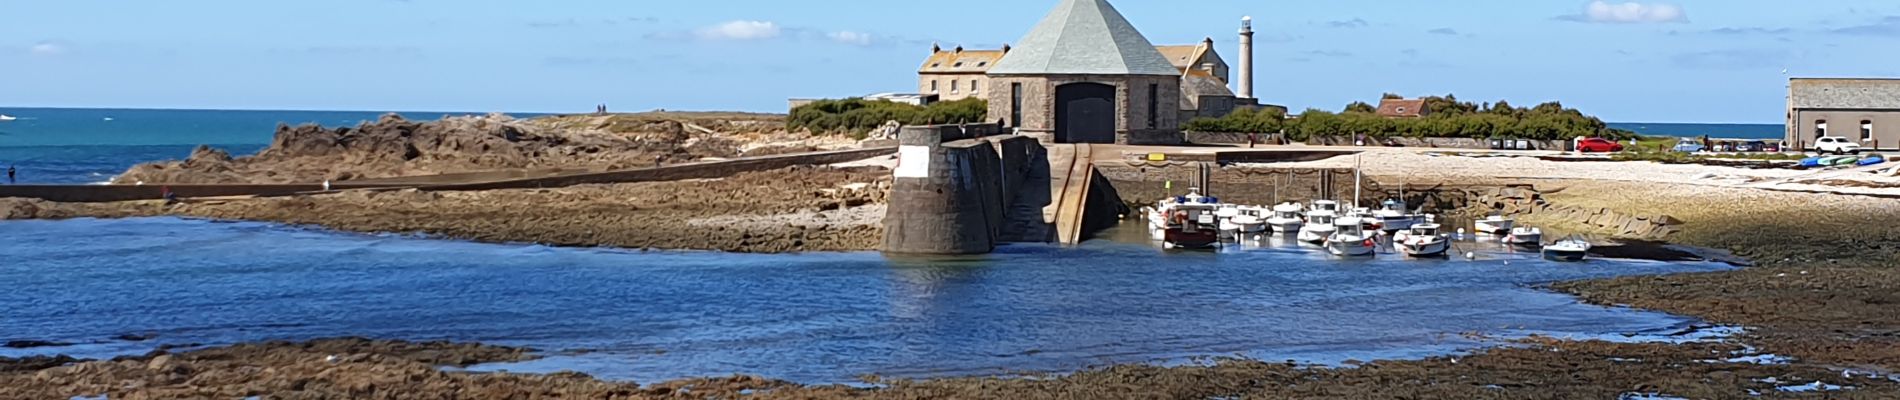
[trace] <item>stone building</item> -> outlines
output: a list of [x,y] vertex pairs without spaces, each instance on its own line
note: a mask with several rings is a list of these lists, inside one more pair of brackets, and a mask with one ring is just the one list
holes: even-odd
[[990,116],[1004,121],[1019,132],[1045,142],[1082,143],[1172,144],[1181,142],[1177,108],[1181,97],[1181,73],[1106,0],[1064,0],[990,69]]
[[1837,136],[1860,142],[1863,148],[1900,148],[1900,79],[1866,79],[1792,78],[1789,84],[1786,139],[1789,144],[1810,148],[1817,138],[1824,136]]
[[1000,50],[966,50],[960,46],[947,51],[933,44],[932,54],[919,69],[919,82],[918,93],[928,96],[935,96],[929,101],[954,101],[973,97],[986,98],[989,81],[986,72],[1011,49],[1007,46]]

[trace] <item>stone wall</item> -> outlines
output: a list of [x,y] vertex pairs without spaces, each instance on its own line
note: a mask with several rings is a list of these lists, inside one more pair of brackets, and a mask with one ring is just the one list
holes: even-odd
[[1525,187],[1491,188],[1478,194],[1471,210],[1474,214],[1495,211],[1510,215],[1527,215],[1543,221],[1577,225],[1581,227],[1601,231],[1617,237],[1654,240],[1661,240],[1681,231],[1682,220],[1663,214],[1647,215],[1626,213],[1607,208],[1570,206],[1551,203],[1543,199],[1541,193],[1532,188]]
[[[1014,84],[1023,84],[1022,121],[1011,121],[1024,135],[1036,138],[1044,143],[1053,143],[1055,130],[1056,88],[1071,83],[1100,83],[1116,87],[1116,130],[1117,144],[1182,144],[1178,128],[1181,122],[1179,110],[1180,84],[1178,76],[1102,75],[1056,75],[1051,76],[991,76],[987,88],[992,93],[987,120],[1005,120],[1010,118],[1012,109],[1010,93]],[[1148,87],[1154,84],[1158,95],[1154,128],[1149,128]]]
[[[1490,149],[1489,139],[1459,138],[1415,138],[1395,137],[1386,139],[1369,139],[1365,146],[1377,146],[1467,149]],[[1184,139],[1187,143],[1200,144],[1247,144],[1248,133],[1208,132],[1191,132],[1183,132]],[[1309,139],[1306,143],[1310,145],[1355,146],[1356,139],[1350,136],[1329,136]],[[1565,150],[1569,144],[1565,141],[1543,141],[1531,140],[1532,148],[1538,150]],[[1277,133],[1260,133],[1255,135],[1258,144],[1279,143],[1280,139]]]
[[905,127],[899,134],[900,148],[919,148],[925,151],[900,150],[900,163],[927,163],[925,176],[899,175],[894,179],[884,223],[885,231],[883,250],[890,253],[955,255],[989,253],[999,243],[1030,237],[1046,228],[1022,221],[1025,209],[1035,210],[1030,217],[1037,223],[1041,221],[1040,206],[1048,204],[1047,151],[1033,139],[1022,136],[991,136],[945,141],[944,127]]

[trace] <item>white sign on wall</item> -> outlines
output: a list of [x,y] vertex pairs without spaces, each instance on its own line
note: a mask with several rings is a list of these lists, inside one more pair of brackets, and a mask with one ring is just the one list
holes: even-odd
[[929,178],[931,150],[929,146],[900,146],[898,150],[898,162],[894,173],[896,178]]

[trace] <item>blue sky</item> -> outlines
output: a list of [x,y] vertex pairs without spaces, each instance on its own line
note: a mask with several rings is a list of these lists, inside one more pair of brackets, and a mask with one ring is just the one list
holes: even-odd
[[[915,71],[933,41],[987,48],[1015,41],[1055,4],[1056,0],[962,0],[951,2],[864,0],[539,1],[461,0],[197,0],[155,1],[80,0],[0,0],[0,106],[562,112],[587,111],[602,101],[621,111],[652,109],[782,111],[787,97],[834,97],[914,89]],[[1453,93],[1470,100],[1506,99],[1521,105],[1556,99],[1617,122],[1780,122],[1785,99],[1784,67],[1794,76],[1900,76],[1900,1],[1865,0],[1689,0],[1598,3],[1586,0],[1303,1],[1217,0],[1118,0],[1115,5],[1156,44],[1191,44],[1211,35],[1232,63],[1238,17],[1257,17],[1259,96],[1271,103],[1332,109],[1390,91],[1411,95]],[[944,12],[949,4],[971,12]]]

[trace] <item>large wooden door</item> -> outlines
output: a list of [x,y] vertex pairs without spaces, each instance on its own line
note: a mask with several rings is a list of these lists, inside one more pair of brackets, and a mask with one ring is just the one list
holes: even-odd
[[1073,83],[1058,86],[1056,90],[1056,102],[1055,135],[1057,143],[1115,143],[1116,125],[1116,90],[1114,86],[1097,83]]

